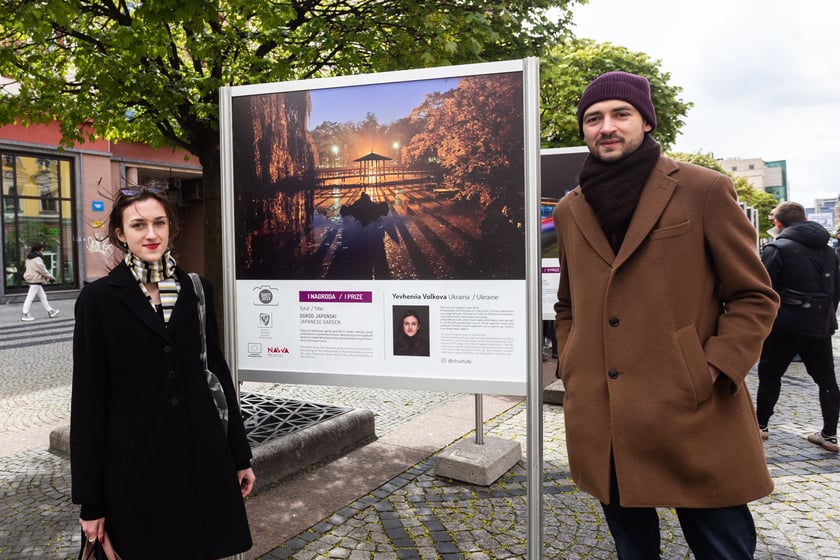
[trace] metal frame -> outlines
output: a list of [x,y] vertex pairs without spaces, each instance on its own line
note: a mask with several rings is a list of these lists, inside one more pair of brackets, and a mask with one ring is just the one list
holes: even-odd
[[[541,294],[540,277],[541,269],[539,208],[541,196],[540,175],[539,64],[537,57],[526,58],[524,67],[526,183],[526,263],[528,344],[527,348],[528,374],[526,404],[527,424],[526,460],[528,486],[527,493],[528,557],[535,560],[542,558],[542,525],[543,505],[542,482],[543,475],[542,363]],[[529,99],[536,100],[528,104]]]
[[[469,65],[471,74],[523,71],[525,144],[526,306],[526,395],[527,417],[527,475],[529,481],[527,499],[528,556],[535,560],[542,558],[542,450],[541,311],[539,229],[540,180],[539,157],[539,63],[536,57],[507,62]],[[236,291],[233,214],[232,116],[232,95],[251,95],[277,91],[276,84],[257,84],[248,86],[224,87],[220,89],[220,133],[221,157],[224,290],[224,317],[236,317]],[[315,87],[309,79],[304,86],[308,89],[392,82],[396,80],[441,78],[463,76],[465,72],[463,65],[445,68],[412,70],[357,76],[318,79]],[[237,326],[235,320],[229,322],[225,331],[226,351],[235,383],[238,379],[237,342]],[[293,81],[284,84],[284,89],[292,90],[303,88],[302,84]],[[288,382],[301,381],[299,376],[291,376]]]

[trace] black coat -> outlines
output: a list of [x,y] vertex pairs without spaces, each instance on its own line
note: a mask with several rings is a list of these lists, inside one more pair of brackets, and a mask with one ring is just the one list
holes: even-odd
[[71,411],[71,465],[73,502],[105,515],[105,528],[123,559],[161,558],[206,560],[225,557],[251,548],[251,536],[235,471],[249,466],[251,455],[239,410],[237,394],[219,345],[212,287],[203,279],[207,303],[207,335],[209,368],[221,379],[228,401],[231,422],[227,436],[213,404],[200,361],[200,336],[196,294],[186,272],[176,270],[181,291],[167,326],[155,311],[123,262],[106,277],[84,287],[77,300],[73,353],[74,357]]
[[770,276],[773,288],[780,294],[781,304],[773,328],[774,332],[784,332],[803,336],[830,337],[837,329],[836,312],[840,296],[840,275],[838,271],[838,258],[835,252],[828,244],[830,236],[823,226],[815,222],[806,221],[793,223],[782,230],[773,242],[767,244],[762,250],[761,258]]

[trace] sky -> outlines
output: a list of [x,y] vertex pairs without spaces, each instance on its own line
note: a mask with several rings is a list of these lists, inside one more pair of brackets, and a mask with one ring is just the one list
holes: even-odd
[[341,124],[348,122],[358,123],[364,120],[369,112],[374,114],[380,124],[385,125],[408,116],[412,109],[422,104],[427,94],[434,92],[443,92],[457,87],[459,79],[455,78],[417,80],[386,84],[353,86],[310,90],[312,108],[308,124],[310,131],[327,120]]
[[576,36],[619,45],[661,61],[661,69],[671,74],[670,84],[682,87],[681,100],[694,103],[672,150],[711,153],[717,158],[760,158],[765,161],[786,160],[790,199],[810,207],[815,198],[834,198],[840,194],[840,169],[838,153],[840,146],[840,115],[840,44],[837,40],[837,11],[832,0],[707,0],[690,2],[682,0],[589,0],[589,4],[574,8],[573,31]]

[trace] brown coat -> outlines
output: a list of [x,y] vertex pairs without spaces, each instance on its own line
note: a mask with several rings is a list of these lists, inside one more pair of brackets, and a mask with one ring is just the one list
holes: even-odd
[[[560,372],[566,392],[564,406],[571,475],[580,488],[607,504],[609,498],[609,465],[612,446],[622,506],[685,507],[722,507],[747,503],[773,491],[751,399],[744,381],[775,318],[778,300],[756,251],[755,231],[740,208],[730,179],[711,170],[662,157],[649,177],[618,255],[614,254],[594,214],[578,187],[556,205],[553,216],[558,239],[561,277],[555,309]],[[713,385],[707,363],[723,373]]]

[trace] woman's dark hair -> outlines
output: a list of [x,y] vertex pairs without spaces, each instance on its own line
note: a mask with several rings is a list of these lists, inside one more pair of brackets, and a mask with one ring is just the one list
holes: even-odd
[[421,323],[421,321],[419,316],[417,312],[413,310],[406,310],[402,315],[400,321],[401,326],[402,324],[407,317],[414,317],[418,322],[418,327]]
[[171,200],[164,189],[151,185],[139,185],[121,188],[117,191],[108,220],[108,239],[115,246],[125,250],[116,233],[118,229],[124,231],[123,224],[123,214],[125,209],[136,202],[151,199],[157,200],[164,208],[169,224],[169,230],[170,248],[172,244],[172,240],[176,238],[180,230],[175,204]]
[[31,252],[41,252],[44,248],[44,243],[39,241],[34,243],[31,247]]

